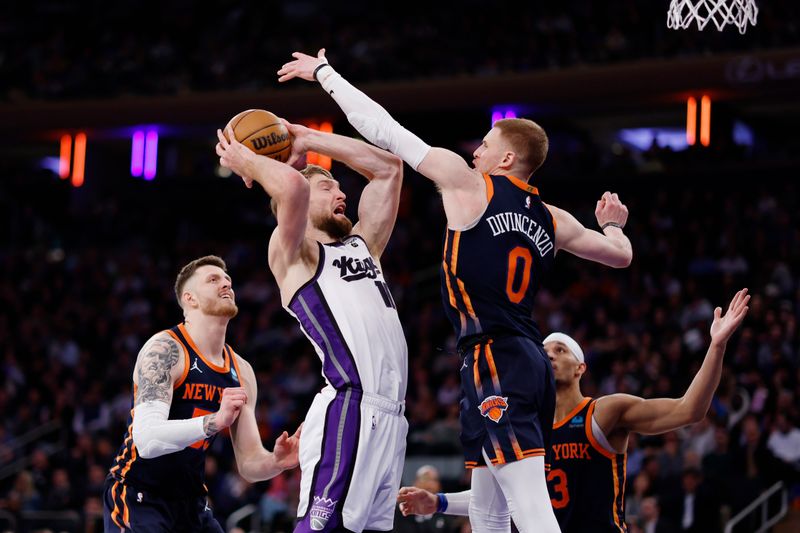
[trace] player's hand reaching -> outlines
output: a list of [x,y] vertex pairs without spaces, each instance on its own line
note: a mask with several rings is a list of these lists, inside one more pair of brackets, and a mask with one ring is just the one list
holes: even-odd
[[279,82],[284,82],[298,77],[308,81],[315,81],[314,72],[320,64],[327,64],[328,62],[325,56],[325,49],[321,48],[315,57],[299,52],[294,52],[292,55],[295,59],[283,65],[277,72]]
[[749,309],[748,304],[750,297],[748,293],[748,289],[745,288],[737,292],[730,303],[727,312],[723,316],[721,307],[717,307],[714,312],[714,317],[710,331],[712,342],[722,345],[726,344],[730,337],[739,327],[746,315]]
[[287,129],[292,137],[292,151],[286,164],[295,167],[297,162],[303,159],[308,149],[306,143],[306,139],[308,135],[312,134],[313,130],[304,126],[296,124],[293,124],[282,118],[281,121]]
[[597,203],[595,213],[597,221],[601,228],[606,224],[611,223],[621,228],[624,227],[628,217],[628,209],[620,200],[616,193],[605,192]]
[[285,430],[276,441],[273,452],[276,465],[283,470],[294,468],[299,465],[299,449],[302,427],[302,423],[291,437]]
[[225,131],[224,136],[222,131],[218,129],[217,134],[219,141],[216,146],[216,152],[220,159],[220,165],[229,169],[241,177],[248,188],[252,188],[253,181],[256,174],[256,158],[260,157],[242,144],[236,140],[233,130],[229,125]]
[[429,515],[435,513],[437,509],[438,500],[437,495],[419,487],[402,487],[399,492],[397,499],[401,513],[405,516],[414,515]]

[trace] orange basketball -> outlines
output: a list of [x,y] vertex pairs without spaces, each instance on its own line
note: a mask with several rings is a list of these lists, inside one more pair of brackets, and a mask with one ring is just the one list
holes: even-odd
[[287,162],[291,153],[291,137],[286,127],[274,114],[264,110],[252,109],[240,113],[233,117],[229,123],[233,130],[236,140],[248,147],[255,153],[269,157],[282,162]]

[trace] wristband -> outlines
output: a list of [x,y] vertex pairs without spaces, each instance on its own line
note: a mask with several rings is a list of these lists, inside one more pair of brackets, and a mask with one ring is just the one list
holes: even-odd
[[615,227],[621,229],[623,228],[623,225],[619,223],[615,222],[607,222],[601,226],[601,231],[610,226]]
[[323,67],[330,66],[328,63],[321,63],[314,69],[313,74],[314,79],[318,80],[319,82],[318,73]]
[[443,513],[447,510],[448,504],[447,498],[446,498],[445,494],[440,492],[441,493],[437,493],[438,503],[436,513]]

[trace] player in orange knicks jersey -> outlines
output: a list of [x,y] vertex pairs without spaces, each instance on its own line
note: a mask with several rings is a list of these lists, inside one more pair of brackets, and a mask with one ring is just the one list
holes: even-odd
[[154,335],[139,352],[134,371],[134,400],[124,441],[107,478],[104,494],[104,523],[106,532],[143,531],[150,533],[184,531],[223,532],[207,503],[205,483],[205,451],[218,433],[229,426],[239,474],[250,482],[270,479],[286,469],[297,467],[300,430],[290,437],[285,431],[277,440],[272,453],[262,446],[255,416],[257,385],[252,367],[225,342],[227,324],[238,312],[231,280],[223,260],[215,256],[206,256],[190,262],[179,272],[174,291],[185,316],[184,323]]
[[551,422],[555,407],[555,386],[551,366],[542,346],[542,335],[532,317],[536,294],[553,268],[558,249],[613,267],[627,267],[632,259],[632,247],[622,230],[629,213],[616,195],[607,191],[597,203],[595,214],[601,231],[588,230],[568,212],[544,203],[532,178],[547,156],[548,140],[543,128],[529,119],[498,120],[474,152],[472,166],[453,151],[430,146],[393,119],[388,112],[334,71],[321,51],[316,58],[298,52],[278,73],[282,82],[297,77],[311,81],[317,79],[347,115],[349,122],[369,141],[401,157],[410,166],[435,183],[441,194],[447,221],[440,275],[444,308],[456,332],[461,356],[461,439],[467,468],[475,469],[472,476],[473,502],[469,510],[473,529],[478,532],[490,529],[499,516],[494,502],[509,508],[521,532],[555,532],[559,529],[548,498],[544,464],[545,451],[550,447]]
[[[584,397],[580,390],[579,382],[586,369],[581,348],[572,338],[562,333],[550,334],[543,343],[554,368],[557,390],[556,413],[553,426],[552,463],[548,478],[551,502],[562,531],[568,533],[627,531],[623,502],[623,489],[626,478],[625,460],[628,437],[631,432],[646,434],[664,433],[701,420],[707,411],[721,376],[723,358],[727,342],[742,322],[748,310],[747,289],[743,289],[734,296],[725,315],[717,307],[711,327],[711,343],[703,363],[684,396],[678,399],[645,399],[625,394],[613,394],[595,399]],[[436,494],[414,487],[402,487],[398,499],[402,513],[426,515],[437,512],[467,516],[470,503],[469,491],[453,494]],[[505,522],[496,524],[496,531],[511,531],[507,510]]]

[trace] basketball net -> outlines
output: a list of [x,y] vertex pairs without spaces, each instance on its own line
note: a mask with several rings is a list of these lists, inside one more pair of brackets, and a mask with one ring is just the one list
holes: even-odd
[[719,31],[729,24],[737,26],[741,35],[746,32],[748,24],[755,26],[757,21],[758,8],[755,4],[755,0],[671,0],[667,20],[667,26],[672,29],[687,29],[693,21],[697,22],[698,29],[703,30],[709,21],[713,21]]

